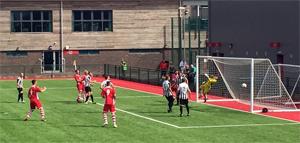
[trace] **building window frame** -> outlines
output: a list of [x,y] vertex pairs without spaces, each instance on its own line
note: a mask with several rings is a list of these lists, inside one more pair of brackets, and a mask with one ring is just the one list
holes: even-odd
[[9,51],[5,52],[6,54],[6,56],[11,57],[24,57],[28,56],[28,52],[26,51]]
[[49,32],[53,32],[53,15],[51,10],[13,10],[10,12],[11,16],[11,32],[17,33],[22,32],[30,33]]
[[111,10],[73,10],[72,13],[72,32],[113,32],[113,11]]
[[100,50],[79,50],[79,55],[96,55],[100,54]]

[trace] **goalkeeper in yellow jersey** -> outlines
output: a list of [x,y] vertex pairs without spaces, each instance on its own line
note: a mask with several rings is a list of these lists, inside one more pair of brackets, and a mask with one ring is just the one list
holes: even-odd
[[208,78],[208,80],[202,83],[200,87],[202,95],[203,96],[201,96],[198,98],[204,97],[204,103],[206,102],[208,98],[207,99],[207,94],[210,90],[212,85],[213,84],[217,82],[218,77],[213,75],[210,76],[207,74],[204,75]]

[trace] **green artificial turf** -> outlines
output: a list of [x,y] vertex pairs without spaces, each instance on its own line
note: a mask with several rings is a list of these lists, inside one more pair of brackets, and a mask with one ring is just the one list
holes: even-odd
[[[17,93],[15,81],[0,81],[0,137],[1,143],[8,142],[103,142],[147,142],[152,143],[197,142],[231,143],[276,142],[295,143],[300,140],[300,124],[278,125],[279,124],[285,124],[290,122],[238,111],[209,106],[198,103],[191,103],[191,116],[187,116],[179,117],[179,111],[178,106],[174,106],[173,113],[167,113],[167,105],[165,97],[130,90],[121,88],[117,88],[117,108],[122,110],[117,111],[117,118],[118,128],[113,128],[111,124],[111,116],[109,116],[109,126],[105,128],[102,127],[102,106],[103,100],[99,94],[98,85],[94,85],[93,90],[95,99],[98,104],[79,104],[75,101],[77,94],[74,81],[70,80],[42,80],[37,83],[48,88],[46,92],[38,94],[45,110],[47,121],[45,122],[40,121],[39,112],[37,109],[34,113],[30,121],[22,121],[26,113],[29,109],[29,102],[26,94],[31,81],[25,81],[25,88],[24,95],[26,103],[17,103]],[[257,126],[252,124],[260,124]]]

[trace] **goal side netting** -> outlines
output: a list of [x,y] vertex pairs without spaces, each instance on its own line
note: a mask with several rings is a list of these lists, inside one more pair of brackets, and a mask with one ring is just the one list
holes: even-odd
[[261,111],[261,109],[266,108],[270,111],[296,111],[297,108],[285,86],[275,68],[272,64],[269,59],[242,58],[226,57],[198,56],[197,55],[196,63],[197,67],[196,82],[197,97],[197,101],[202,101],[201,97],[203,89],[201,89],[202,85],[208,80],[207,76],[214,76],[218,77],[217,82],[212,85],[210,90],[208,94],[209,96],[209,102],[220,101],[229,101],[240,102],[249,105],[249,111],[254,112]]

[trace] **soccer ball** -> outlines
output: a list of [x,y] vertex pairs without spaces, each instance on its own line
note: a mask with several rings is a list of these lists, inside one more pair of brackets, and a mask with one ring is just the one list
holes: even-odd
[[83,101],[84,101],[82,97],[77,97],[77,103],[83,103]]
[[246,83],[242,83],[241,87],[242,86],[244,88],[248,87],[247,86],[247,84]]

